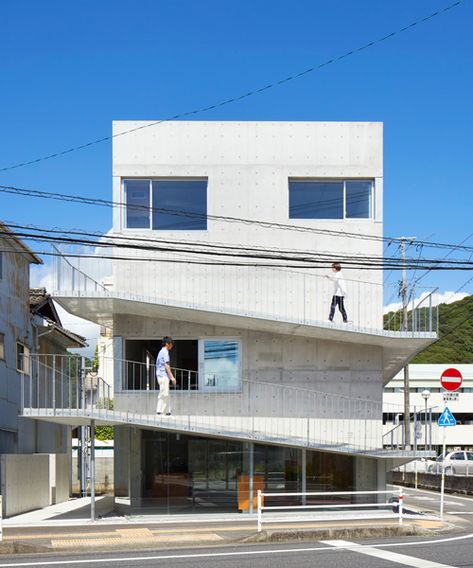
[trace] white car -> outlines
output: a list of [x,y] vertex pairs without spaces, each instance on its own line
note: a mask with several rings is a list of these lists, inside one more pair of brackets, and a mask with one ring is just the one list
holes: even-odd
[[428,473],[442,473],[442,463],[444,466],[446,475],[473,475],[473,452],[457,451],[453,452],[447,452],[444,460],[444,456],[442,453],[434,463],[428,466]]

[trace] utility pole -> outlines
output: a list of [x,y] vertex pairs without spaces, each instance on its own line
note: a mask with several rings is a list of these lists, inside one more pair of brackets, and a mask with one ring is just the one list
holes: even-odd
[[[415,237],[400,237],[400,244],[402,260],[402,279],[400,292],[402,304],[402,316],[401,331],[408,331],[408,302],[406,256],[406,242],[411,242],[415,240]],[[410,402],[409,379],[409,368],[406,364],[403,369],[404,373],[404,435],[405,448],[409,451],[411,444],[410,419]]]

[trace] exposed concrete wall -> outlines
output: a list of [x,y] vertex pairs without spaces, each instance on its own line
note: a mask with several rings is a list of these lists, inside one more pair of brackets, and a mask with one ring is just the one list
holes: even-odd
[[[96,479],[95,486],[97,494],[106,493],[112,493],[114,490],[114,457],[95,457],[95,469]],[[80,482],[76,474],[73,479],[72,490],[75,494],[80,492]],[[73,457],[72,462],[73,472],[77,472],[78,465],[77,461],[77,457]]]
[[7,517],[47,506],[51,504],[62,502],[69,498],[70,471],[68,454],[5,454],[0,456],[0,467],[1,493],[3,497],[3,514]]
[[129,486],[130,464],[129,460],[130,446],[130,428],[125,426],[116,426],[114,429],[114,443],[115,447],[114,456],[114,489],[116,497],[126,497],[130,495],[129,490]]
[[188,322],[122,315],[115,318],[115,333],[125,338],[156,338],[157,347],[163,335],[171,335],[176,339],[195,339],[209,337],[238,337],[241,341],[241,349],[243,378],[256,381],[265,381],[290,386],[296,386],[330,394],[366,399],[382,403],[382,348],[368,345],[350,344],[319,339],[301,338],[273,333],[266,333],[197,324]]
[[11,454],[0,456],[1,470],[1,481],[3,501],[3,515],[7,517],[50,505],[50,471],[49,456],[45,454],[27,455]]
[[71,478],[70,459],[70,454],[51,454],[50,458],[53,465],[54,477],[54,483],[51,483],[52,490],[51,493],[51,503],[54,504],[63,502],[69,499],[70,495],[70,482]]
[[[113,151],[114,201],[125,202],[121,179],[128,177],[208,178],[207,205],[209,215],[247,218],[290,225],[382,236],[383,162],[382,123],[266,122],[178,122],[164,123],[160,129],[143,129],[124,137],[115,137]],[[155,262],[114,262],[113,271],[114,290],[137,297],[145,297],[237,312],[267,313],[324,320],[329,316],[327,306],[334,286],[322,277],[328,269],[315,269],[306,275],[292,271],[273,271],[244,267],[190,266]],[[178,239],[236,245],[332,252],[334,260],[342,252],[346,254],[382,255],[382,243],[376,240],[337,238],[332,234],[298,231],[210,219],[206,231],[179,231]],[[347,179],[370,179],[375,181],[374,218],[335,220],[288,219],[288,182],[290,178]],[[360,326],[382,328],[382,272],[347,269],[345,277],[356,282],[356,286],[348,282],[351,317]],[[125,211],[121,208],[114,212],[114,232],[129,235],[158,234],[161,239],[176,238],[176,232],[125,229]],[[115,133],[145,122],[114,122]],[[172,253],[148,253],[149,258],[170,258]],[[129,256],[140,256],[130,251]]]

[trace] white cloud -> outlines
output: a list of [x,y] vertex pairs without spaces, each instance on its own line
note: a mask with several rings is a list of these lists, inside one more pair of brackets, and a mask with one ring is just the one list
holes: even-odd
[[[99,325],[69,313],[55,301],[55,306],[62,323],[63,327],[73,332],[86,338],[89,347],[77,350],[71,350],[91,358],[94,354],[100,329]],[[44,265],[34,266],[31,271],[30,279],[31,287],[45,287],[47,291],[51,293],[54,287],[53,276],[53,267],[51,263],[45,263]]]
[[[436,306],[440,304],[450,304],[454,302],[458,301],[468,296],[468,293],[460,292],[446,291],[434,294],[432,298],[432,306]],[[402,308],[402,302],[396,302],[388,305],[384,307],[384,313],[398,310]],[[427,297],[430,294],[427,291],[422,293],[419,297],[414,300],[414,305],[418,306],[420,301]],[[421,308],[422,307],[427,307],[429,304],[428,300],[422,304]],[[410,309],[412,305],[412,300],[408,307]]]

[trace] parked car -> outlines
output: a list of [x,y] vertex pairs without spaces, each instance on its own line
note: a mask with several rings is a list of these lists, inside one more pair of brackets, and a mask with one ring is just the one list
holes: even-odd
[[447,452],[444,460],[444,455],[442,454],[438,457],[436,461],[428,466],[428,473],[442,473],[442,463],[444,466],[446,475],[473,475],[473,452],[457,451],[452,452]]

